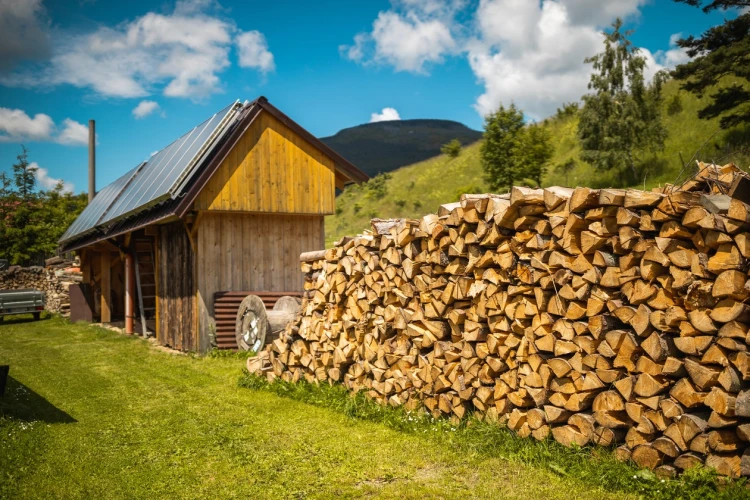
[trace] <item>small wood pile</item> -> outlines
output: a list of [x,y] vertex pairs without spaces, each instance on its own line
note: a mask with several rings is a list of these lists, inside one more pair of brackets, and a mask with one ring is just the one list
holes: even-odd
[[555,440],[565,445],[620,444],[615,454],[668,477],[702,462],[728,476],[750,475],[750,384],[748,259],[750,255],[750,206],[728,195],[740,174],[734,164],[721,167],[701,165],[700,173],[678,188],[671,186],[655,191],[550,187],[545,189],[514,187],[509,195],[468,195],[419,220],[374,220],[372,232],[344,239],[323,253],[302,254],[306,294],[299,319],[247,366],[251,372],[263,372],[271,379],[341,382],[352,391],[364,391],[378,402],[460,419],[470,411],[486,419],[502,421],[521,436]]
[[50,312],[68,316],[70,307],[69,288],[71,284],[82,282],[82,275],[76,267],[72,271],[69,266],[73,263],[65,262],[66,266],[57,266],[45,268],[38,266],[26,267],[12,266],[6,271],[0,271],[0,290],[33,289],[45,292],[45,309]]

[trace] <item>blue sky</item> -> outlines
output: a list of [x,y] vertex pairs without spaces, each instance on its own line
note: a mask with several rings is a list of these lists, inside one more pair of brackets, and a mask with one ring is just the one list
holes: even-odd
[[632,38],[648,58],[651,72],[685,61],[687,56],[673,44],[676,35],[698,34],[733,13],[703,14],[700,10],[666,0],[397,0],[239,2],[204,0],[115,2],[100,0],[18,0],[0,3],[0,169],[9,172],[22,143],[29,149],[29,160],[41,167],[40,186],[62,178],[78,192],[86,189],[87,154],[85,125],[90,118],[97,120],[97,182],[99,189],[233,100],[263,96],[317,136],[330,135],[341,129],[380,118],[441,118],[459,121],[481,130],[483,114],[500,104],[514,101],[534,120],[550,115],[562,102],[577,100],[586,90],[589,70],[582,60],[600,49],[602,29],[620,15],[635,32]]

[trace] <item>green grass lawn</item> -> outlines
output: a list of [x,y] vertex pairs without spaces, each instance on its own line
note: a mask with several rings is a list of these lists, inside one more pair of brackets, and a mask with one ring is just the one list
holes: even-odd
[[[5,398],[0,400],[0,498],[295,498],[370,497],[408,499],[429,498],[543,498],[547,499],[604,498],[629,498],[679,492],[682,498],[715,496],[715,483],[703,474],[694,485],[663,483],[626,465],[612,462],[607,453],[565,450],[557,444],[518,439],[504,429],[482,423],[452,427],[447,421],[414,423],[400,411],[381,408],[344,395],[339,388],[259,384],[243,374],[243,361],[235,356],[203,357],[170,354],[155,348],[148,342],[91,326],[53,318],[38,322],[17,319],[0,322],[0,364],[11,364],[11,378]],[[722,496],[735,499],[748,491],[736,484]]]
[[238,387],[244,363],[236,358],[202,358],[169,354],[153,348],[149,343],[98,328],[53,318],[40,322],[0,321],[0,362],[11,365],[9,386],[0,408],[0,498],[318,498],[370,496],[388,498],[611,498],[622,497],[556,474],[503,459],[467,453],[461,448],[447,448],[428,438],[395,430],[381,424],[353,418],[339,412],[266,392]]

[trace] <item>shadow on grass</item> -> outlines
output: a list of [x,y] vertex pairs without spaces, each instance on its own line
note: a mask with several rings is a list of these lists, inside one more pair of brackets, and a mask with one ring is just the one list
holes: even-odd
[[64,423],[74,423],[78,422],[72,416],[56,407],[39,394],[12,377],[8,376],[4,397],[0,397],[0,418],[7,418],[27,422]]
[[5,324],[6,325],[11,325],[29,323],[40,321],[46,321],[54,317],[48,314],[43,314],[39,320],[34,319],[31,314],[24,314],[22,315],[17,315],[5,316],[0,319],[0,327]]

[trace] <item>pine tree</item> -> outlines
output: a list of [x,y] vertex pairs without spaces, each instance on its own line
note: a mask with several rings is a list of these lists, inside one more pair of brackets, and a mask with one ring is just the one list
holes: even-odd
[[0,201],[8,196],[9,196],[12,191],[12,186],[13,182],[7,174],[6,172],[0,172]]
[[36,175],[37,167],[31,166],[28,162],[28,149],[22,146],[22,152],[17,157],[18,162],[13,165],[14,181],[19,194],[22,199],[26,201],[30,199],[33,195],[36,182]]
[[[676,67],[672,74],[674,78],[682,80],[682,88],[700,97],[727,75],[740,80],[728,86],[723,87],[710,94],[710,102],[697,113],[700,119],[708,119],[721,117],[720,126],[725,129],[744,123],[750,123],[750,44],[750,0],[714,0],[702,9],[706,13],[716,10],[742,9],[736,19],[726,19],[723,24],[710,28],[697,38],[693,36],[677,41],[678,46],[686,49],[692,60]],[[702,6],[703,0],[674,0],[696,7]]]
[[583,96],[584,103],[578,126],[578,136],[582,147],[581,158],[601,171],[613,171],[618,173],[623,184],[640,183],[638,166],[644,154],[662,150],[667,133],[662,123],[660,112],[661,91],[664,75],[658,73],[650,84],[646,83],[643,74],[646,61],[629,39],[630,32],[621,32],[622,21],[618,18],[612,26],[614,31],[604,34],[604,51],[584,61],[593,65],[594,72],[588,87],[594,92]]
[[510,189],[516,180],[523,178],[523,160],[520,154],[522,150],[524,119],[523,112],[512,105],[506,109],[502,104],[497,111],[485,116],[484,139],[481,149],[481,163],[484,170],[487,183],[492,190]]
[[546,173],[548,168],[548,164],[554,153],[554,148],[551,142],[550,133],[542,126],[537,124],[533,124],[524,130],[521,151],[523,177],[531,179],[535,181],[540,188],[542,184],[542,179]]

